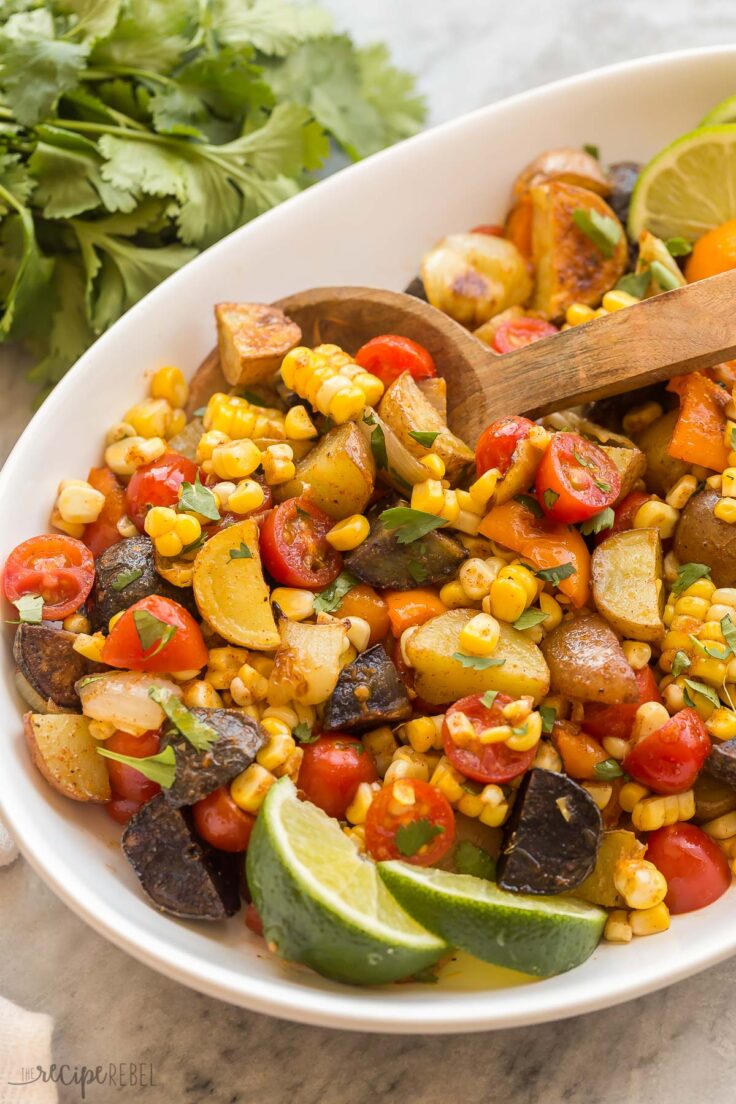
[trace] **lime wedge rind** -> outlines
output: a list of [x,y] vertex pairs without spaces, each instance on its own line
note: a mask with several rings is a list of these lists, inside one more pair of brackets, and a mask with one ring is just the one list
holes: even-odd
[[701,121],[700,126],[704,126],[720,124],[736,123],[736,95],[731,95],[722,101],[711,110],[706,115]]

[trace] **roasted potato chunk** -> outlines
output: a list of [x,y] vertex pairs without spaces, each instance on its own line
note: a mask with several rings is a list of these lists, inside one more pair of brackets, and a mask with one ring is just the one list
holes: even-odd
[[636,443],[646,456],[645,482],[648,490],[664,497],[679,479],[690,471],[690,466],[687,462],[676,459],[669,454],[668,448],[678,417],[678,409],[665,414],[649,425],[636,436]]
[[648,642],[661,640],[665,630],[662,618],[664,591],[662,580],[662,551],[660,538],[656,529],[634,529],[611,535],[595,549],[592,558],[593,596],[598,609],[612,627],[626,638]]
[[564,147],[545,151],[528,164],[517,177],[513,186],[513,196],[517,201],[522,199],[531,187],[553,181],[559,181],[587,189],[602,196],[608,196],[613,189],[598,160],[583,150],[569,147]]
[[72,714],[42,714],[27,713],[24,717],[24,735],[34,764],[54,790],[73,800],[83,802],[108,802],[111,796],[107,767],[103,758],[97,754],[97,741],[90,735],[88,718]]
[[[536,275],[536,287],[533,306],[551,320],[560,320],[572,302],[581,302],[593,307],[598,305],[604,293],[612,287],[624,272],[627,264],[627,245],[624,230],[614,213],[601,197],[586,189],[559,180],[531,187],[530,194],[534,209],[532,231],[533,259]],[[580,209],[614,220],[620,235],[610,257],[606,257],[599,247],[575,224],[574,215]]]
[[267,379],[279,368],[281,361],[287,352],[301,341],[301,329],[279,309],[269,305],[249,303],[218,303],[215,308],[219,352],[222,372],[230,385],[252,384]]
[[602,445],[601,448],[615,466],[621,479],[621,489],[616,500],[616,504],[622,501],[631,491],[636,483],[643,478],[646,468],[646,456],[638,449],[606,445]]
[[[394,432],[407,450],[419,459],[427,455],[430,449],[441,457],[445,464],[447,478],[454,482],[474,459],[474,455],[469,446],[448,429],[445,422],[430,402],[426,399],[409,373],[404,371],[387,389],[381,401],[378,412],[381,417]],[[438,434],[431,446],[424,446],[410,435],[416,431],[434,432]]]
[[309,499],[337,521],[356,513],[363,513],[374,489],[376,469],[369,442],[352,421],[331,429],[308,454],[297,464],[295,478],[279,488],[278,498],[282,501],[302,494],[308,486]]
[[443,239],[426,254],[421,265],[421,273],[429,302],[463,324],[476,328],[493,316],[511,306],[525,303],[531,295],[532,283],[527,264],[519,251],[511,241],[484,233],[463,233],[449,236]]
[[715,491],[707,488],[690,499],[681,515],[675,534],[674,552],[681,563],[693,562],[709,565],[712,580],[718,587],[736,587],[736,527],[717,518],[712,511],[720,495]]
[[562,623],[544,639],[541,648],[550,670],[552,691],[580,701],[601,702],[608,704],[638,701],[638,692],[636,678],[611,627],[601,617],[591,613],[584,613]]

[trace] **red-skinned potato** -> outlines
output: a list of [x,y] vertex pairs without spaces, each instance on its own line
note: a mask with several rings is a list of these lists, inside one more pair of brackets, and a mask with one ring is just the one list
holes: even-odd
[[546,150],[528,164],[517,177],[513,186],[513,195],[517,201],[521,200],[533,186],[555,180],[582,187],[602,196],[610,195],[612,186],[597,159],[583,150],[569,147]]
[[635,674],[627,661],[616,635],[603,619],[596,614],[584,613],[562,622],[540,645],[550,671],[552,692],[582,701],[610,703],[631,702],[639,699]]

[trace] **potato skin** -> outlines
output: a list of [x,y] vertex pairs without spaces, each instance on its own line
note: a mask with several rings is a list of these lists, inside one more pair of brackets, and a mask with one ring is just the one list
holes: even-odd
[[90,734],[87,718],[71,714],[36,714],[28,712],[23,719],[24,735],[34,764],[52,788],[66,797],[79,802],[103,803],[110,800],[111,794],[107,768],[103,758],[96,753],[97,742]]
[[301,341],[301,329],[279,309],[270,305],[251,303],[231,303],[217,303],[215,309],[221,370],[229,384],[233,386],[257,383],[269,378],[276,371],[287,352]]
[[600,616],[589,612],[563,622],[542,642],[541,649],[549,667],[552,691],[578,700],[612,704],[638,701],[637,681],[614,632]]
[[506,239],[480,233],[462,233],[446,236],[426,254],[421,264],[421,275],[430,303],[456,320],[473,328],[480,326],[491,317],[511,306],[524,304],[531,294],[532,284],[526,261],[514,243]]
[[74,684],[81,678],[98,668],[74,649],[75,634],[43,625],[23,624],[18,626],[14,642],[13,654],[20,671],[37,695],[51,704],[50,712],[79,708],[79,700]]
[[692,562],[706,564],[710,567],[712,581],[719,587],[736,587],[736,528],[714,516],[713,509],[720,496],[716,491],[707,488],[691,498],[682,513],[675,535],[674,552],[682,564]]
[[562,147],[545,151],[539,155],[523,169],[514,182],[513,191],[514,198],[518,201],[522,199],[531,187],[554,180],[572,184],[589,190],[603,196],[610,195],[612,186],[597,159],[583,150],[569,147]]
[[329,431],[297,465],[295,479],[284,485],[279,497],[283,500],[301,495],[305,484],[310,484],[309,496],[311,501],[336,521],[364,511],[373,491],[376,473],[375,462],[368,441],[353,422],[348,422]]
[[473,461],[474,454],[467,444],[448,429],[446,422],[431,403],[427,400],[409,373],[404,371],[387,389],[381,401],[378,411],[379,415],[393,431],[407,450],[420,460],[431,451],[417,442],[411,435],[412,431],[433,431],[438,434],[430,449],[440,456],[445,464],[447,478],[454,482]]
[[653,529],[631,529],[611,536],[595,549],[592,558],[593,595],[597,608],[612,628],[628,639],[650,642],[661,640],[665,632],[662,616],[664,597],[664,587],[656,583],[662,579],[662,549],[658,532]]

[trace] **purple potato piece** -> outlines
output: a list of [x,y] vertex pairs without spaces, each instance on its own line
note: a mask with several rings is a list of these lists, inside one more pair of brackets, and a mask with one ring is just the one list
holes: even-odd
[[75,634],[43,624],[36,625],[24,623],[19,626],[16,632],[13,649],[14,658],[20,672],[33,691],[46,702],[63,710],[79,710],[79,699],[75,689],[75,682],[101,668],[74,650]]
[[190,711],[196,718],[213,728],[220,737],[208,750],[199,751],[174,728],[166,734],[165,742],[173,747],[176,759],[175,782],[166,794],[169,803],[177,807],[190,806],[229,782],[249,766],[267,739],[257,721],[238,710],[195,708]]
[[335,688],[326,705],[322,726],[327,731],[333,730],[355,732],[385,724],[395,723],[411,716],[412,708],[406,689],[392,661],[381,644],[376,644],[342,669]]

